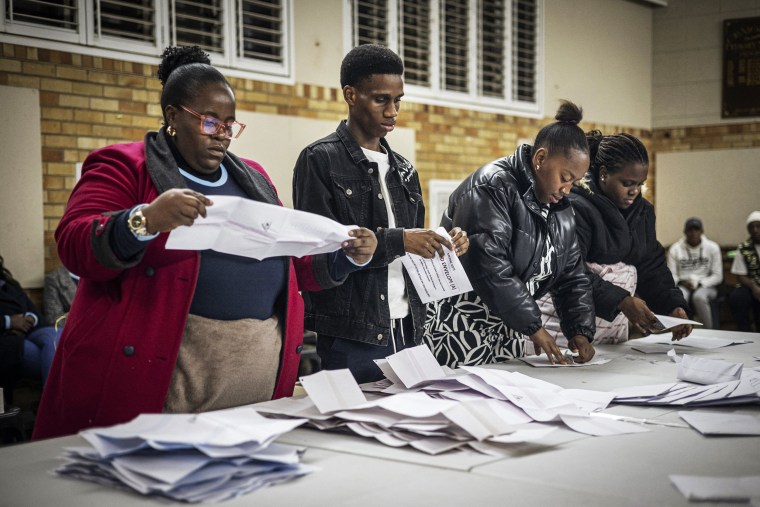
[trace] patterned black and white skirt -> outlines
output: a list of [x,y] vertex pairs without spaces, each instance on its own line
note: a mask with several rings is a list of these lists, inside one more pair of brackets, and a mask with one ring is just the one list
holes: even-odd
[[463,365],[470,366],[502,362],[525,355],[527,337],[507,327],[499,317],[491,313],[487,306],[474,291],[442,300],[428,304],[423,343],[427,344],[440,364],[455,368]]

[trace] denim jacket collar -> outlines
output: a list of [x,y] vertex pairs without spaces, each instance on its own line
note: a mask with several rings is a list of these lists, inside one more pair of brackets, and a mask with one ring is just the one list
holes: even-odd
[[[358,165],[370,163],[348,127],[347,120],[342,120],[336,130],[337,135],[346,148],[354,163]],[[380,138],[380,143],[388,155],[390,166],[390,170],[393,171],[397,169],[397,163],[396,158],[389,145],[386,138]]]

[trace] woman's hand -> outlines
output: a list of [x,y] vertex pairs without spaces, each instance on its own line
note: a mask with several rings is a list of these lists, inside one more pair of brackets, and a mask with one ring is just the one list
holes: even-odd
[[542,351],[546,353],[551,364],[568,364],[568,360],[563,355],[557,346],[556,342],[543,327],[529,337],[534,343],[536,350],[536,355],[541,355]]
[[141,210],[146,219],[148,232],[152,234],[171,231],[181,225],[191,226],[199,216],[206,217],[206,208],[214,203],[201,193],[188,189],[172,189],[163,193]]
[[358,264],[365,264],[372,258],[377,246],[377,239],[374,233],[370,230],[366,228],[359,228],[350,231],[349,234],[353,239],[343,242],[342,247],[345,254],[350,257]]
[[648,307],[644,301],[634,296],[627,296],[620,304],[618,308],[622,311],[632,325],[646,336],[656,329],[655,327],[658,322],[653,312]]
[[[688,336],[692,332],[693,326],[689,324],[682,324],[671,329],[672,335],[673,333],[672,341],[680,340]],[[684,309],[679,307],[673,310],[669,316],[684,319],[688,319],[688,315],[686,313]]]
[[574,362],[579,363],[584,363],[589,361],[595,356],[595,349],[586,336],[580,335],[576,335],[568,340],[568,348],[573,352],[577,352],[578,356],[573,358]]
[[16,314],[10,316],[11,330],[20,332],[26,335],[34,326],[34,320],[31,316],[27,316],[23,314]]
[[467,252],[469,248],[469,239],[466,232],[459,227],[454,227],[449,233],[450,238],[455,250],[456,255],[460,256]]
[[442,258],[444,255],[444,250],[443,245],[452,250],[452,246],[449,240],[438,234],[434,231],[426,229],[404,229],[404,244],[406,252],[411,253],[427,258],[433,258],[436,253]]

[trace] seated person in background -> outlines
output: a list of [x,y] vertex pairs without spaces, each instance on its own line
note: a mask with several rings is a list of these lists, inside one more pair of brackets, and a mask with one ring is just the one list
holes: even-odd
[[366,229],[353,229],[339,251],[304,258],[272,257],[260,260],[208,250],[198,251],[165,249],[169,232],[180,226],[192,226],[214,203],[205,194],[230,195],[279,206],[275,188],[260,163],[237,157],[227,149],[244,128],[236,119],[236,102],[233,87],[198,46],[166,48],[157,75],[163,86],[160,99],[164,125],[158,132],[148,132],[142,142],[111,145],[94,151],[84,161],[81,178],[74,189],[55,234],[59,256],[63,264],[81,277],[35,421],[33,439],[71,434],[86,428],[126,422],[143,413],[193,413],[243,405],[292,395],[297,376],[303,337],[303,302],[298,289],[316,290],[341,284],[346,275],[371,259],[377,244],[374,234]]
[[682,292],[685,298],[695,310],[697,316],[706,328],[715,328],[712,320],[711,303],[718,295],[718,287],[723,281],[722,255],[718,244],[704,236],[702,221],[698,218],[691,218],[686,221],[684,228],[685,236],[671,246],[668,252],[668,267],[672,273],[675,282]]
[[[596,315],[605,321],[597,320],[596,343],[617,343],[628,339],[628,321],[645,335],[658,328],[655,313],[687,319],[689,308],[680,290],[676,287],[671,273],[666,264],[665,251],[656,237],[654,207],[642,197],[641,189],[648,175],[648,153],[640,140],[628,134],[603,135],[598,130],[587,133],[591,159],[589,171],[585,179],[574,187],[568,198],[575,212],[579,245],[591,279]],[[546,327],[553,333],[558,333],[555,313],[549,305],[542,305]],[[689,335],[692,329],[688,324],[673,328],[673,338],[677,340]]]
[[42,380],[43,384],[46,382],[56,349],[56,334],[54,328],[50,326],[23,289],[4,265],[4,259],[0,256],[0,369],[1,382],[5,385],[10,385],[18,378],[23,377]]
[[540,129],[533,145],[519,145],[514,154],[489,163],[474,172],[451,195],[440,224],[447,228],[458,227],[468,231],[471,243],[469,252],[462,257],[462,264],[475,290],[428,305],[425,340],[440,364],[451,366],[489,364],[544,351],[551,362],[564,364],[568,361],[544,327],[536,299],[550,293],[560,310],[562,330],[569,336],[569,348],[578,351],[577,362],[590,361],[595,353],[591,343],[595,330],[593,301],[590,282],[583,265],[576,237],[573,213],[565,197],[574,182],[583,177],[589,165],[588,146],[583,131],[578,125],[582,117],[581,108],[564,100],[555,117],[557,121]]
[[79,280],[79,276],[75,275],[62,266],[56,270],[46,274],[44,284],[44,293],[43,297],[45,316],[50,323],[55,325],[56,329],[60,329],[70,308],[75,295],[76,290]]
[[733,290],[729,297],[733,317],[739,331],[751,331],[750,314],[754,315],[755,331],[760,333],[760,211],[753,211],[748,217],[746,223],[750,237],[738,245],[736,255],[730,271],[737,276],[740,284]]

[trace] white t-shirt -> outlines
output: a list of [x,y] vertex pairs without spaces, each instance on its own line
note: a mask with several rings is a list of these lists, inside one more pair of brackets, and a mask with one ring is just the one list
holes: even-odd
[[[748,274],[748,270],[746,264],[744,260],[744,256],[737,250],[731,269],[731,273],[736,275],[747,276]],[[754,244],[757,253],[760,257],[760,244]]]
[[[405,291],[405,283],[403,275],[401,258],[395,260],[388,265],[388,292],[387,297],[389,305],[391,319],[397,319],[406,317],[409,313],[409,303]],[[388,228],[396,228],[395,216],[392,206],[392,201],[386,183],[386,177],[390,168],[388,153],[372,151],[362,147],[363,152],[370,162],[377,163],[379,172],[378,176],[381,187],[381,191],[385,205],[388,217]]]

